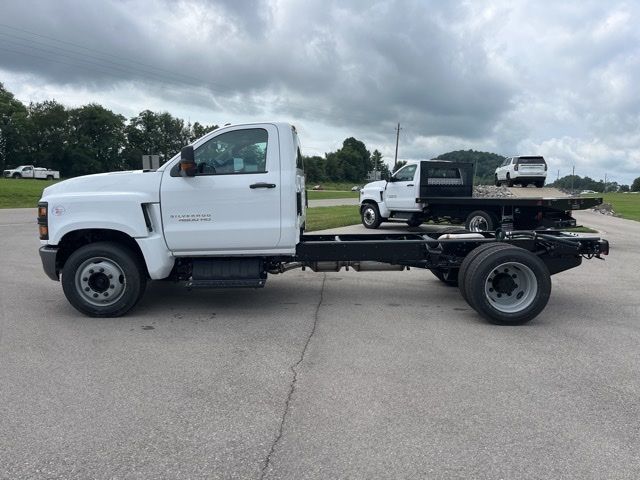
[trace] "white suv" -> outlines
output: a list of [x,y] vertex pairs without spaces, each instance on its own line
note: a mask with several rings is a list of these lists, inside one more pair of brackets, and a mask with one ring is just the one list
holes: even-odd
[[539,188],[543,187],[547,174],[547,164],[542,156],[517,156],[507,158],[495,171],[495,184],[498,186],[504,183],[510,187],[515,184],[519,184],[525,186],[532,183]]

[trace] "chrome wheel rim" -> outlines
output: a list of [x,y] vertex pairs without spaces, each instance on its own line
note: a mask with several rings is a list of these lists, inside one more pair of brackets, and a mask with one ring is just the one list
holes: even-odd
[[506,262],[494,268],[485,278],[485,295],[489,303],[497,310],[503,313],[517,313],[523,311],[534,303],[538,290],[538,284],[537,279],[533,271],[527,266],[519,262]]
[[75,285],[77,290],[85,301],[95,306],[107,306],[115,304],[123,295],[126,287],[126,278],[122,268],[116,261],[103,257],[94,257],[84,261],[76,271],[75,280]]
[[373,225],[375,222],[376,218],[376,214],[373,208],[372,207],[368,207],[364,209],[363,214],[363,218],[364,222],[368,225]]
[[469,222],[469,230],[473,232],[478,232],[485,231],[489,230],[489,226],[487,220],[482,216],[478,215],[471,218]]

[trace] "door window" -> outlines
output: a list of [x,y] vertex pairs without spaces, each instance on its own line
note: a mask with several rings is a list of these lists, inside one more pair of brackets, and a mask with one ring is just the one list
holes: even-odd
[[417,165],[410,165],[404,167],[397,172],[393,177],[398,181],[413,181]]
[[266,129],[257,128],[230,131],[214,137],[196,149],[194,153],[197,167],[197,175],[247,174],[267,173],[266,165],[268,138]]

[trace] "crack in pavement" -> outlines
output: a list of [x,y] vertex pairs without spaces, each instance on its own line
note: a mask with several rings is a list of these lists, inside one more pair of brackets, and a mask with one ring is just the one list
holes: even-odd
[[263,480],[267,474],[268,469],[271,463],[271,459],[275,452],[275,450],[283,435],[284,427],[289,413],[291,400],[295,391],[298,373],[297,369],[302,363],[311,340],[314,335],[317,326],[320,308],[323,302],[326,278],[326,272],[321,283],[320,297],[315,309],[312,328],[301,351],[299,359],[290,368],[293,374],[292,380],[289,386],[289,391],[285,403],[285,408],[280,423],[277,435],[272,443],[269,451],[263,465],[259,479]]

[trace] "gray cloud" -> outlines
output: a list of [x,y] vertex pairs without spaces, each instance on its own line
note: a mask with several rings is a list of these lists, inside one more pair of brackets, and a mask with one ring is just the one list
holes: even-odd
[[576,163],[594,175],[617,169],[626,181],[640,171],[640,92],[633,83],[640,73],[638,6],[613,2],[509,2],[367,1],[239,1],[227,0],[92,2],[64,0],[56,2],[39,1],[3,2],[0,8],[0,68],[9,78],[20,78],[15,93],[34,92],[35,86],[68,98],[82,100],[95,94],[95,100],[140,109],[151,105],[210,121],[278,117],[313,126],[309,141],[317,152],[337,146],[325,139],[356,135],[390,156],[395,122],[403,123],[401,154],[404,158],[425,158],[453,148],[490,149],[499,153],[544,152],[563,170]]

